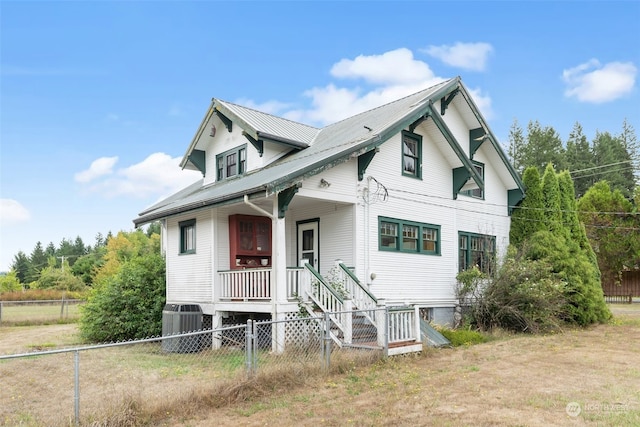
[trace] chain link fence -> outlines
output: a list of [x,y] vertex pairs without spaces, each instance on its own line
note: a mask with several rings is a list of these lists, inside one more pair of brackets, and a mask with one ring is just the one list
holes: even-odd
[[345,343],[329,313],[320,316],[296,317],[278,321],[249,321],[245,324],[141,340],[0,356],[0,425],[35,425],[39,426],[104,425],[104,421],[126,417],[136,405],[147,405],[147,412],[157,412],[163,408],[175,408],[177,403],[188,403],[199,396],[212,395],[221,390],[264,375],[303,374],[307,376],[327,372],[344,364],[367,364],[386,355],[370,325],[355,326],[349,337],[349,343]]
[[46,323],[64,321],[76,321],[80,316],[80,307],[84,302],[83,300],[65,299],[57,300],[40,300],[18,301],[0,301],[0,325],[4,326]]

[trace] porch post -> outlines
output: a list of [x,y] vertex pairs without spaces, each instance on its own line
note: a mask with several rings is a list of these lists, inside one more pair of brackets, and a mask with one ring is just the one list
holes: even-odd
[[279,205],[276,201],[273,205],[273,212],[272,219],[273,223],[272,248],[272,294],[271,298],[272,304],[272,319],[275,323],[272,329],[272,351],[276,353],[281,353],[284,349],[285,342],[284,329],[285,312],[282,312],[282,305],[287,302],[286,247],[286,236],[285,238],[286,225],[285,218],[279,218]]

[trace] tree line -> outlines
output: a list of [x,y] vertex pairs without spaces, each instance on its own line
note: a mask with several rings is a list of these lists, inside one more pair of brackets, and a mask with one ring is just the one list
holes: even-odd
[[[115,237],[110,230],[105,236],[101,233],[97,234],[93,245],[86,245],[80,235],[74,239],[63,238],[57,246],[51,241],[45,248],[39,240],[29,255],[21,250],[15,255],[8,274],[0,279],[0,292],[30,289],[53,289],[71,291],[82,291],[92,287],[101,268],[104,264],[108,254],[108,244]],[[149,237],[153,234],[160,234],[160,224],[151,224],[144,233]]]

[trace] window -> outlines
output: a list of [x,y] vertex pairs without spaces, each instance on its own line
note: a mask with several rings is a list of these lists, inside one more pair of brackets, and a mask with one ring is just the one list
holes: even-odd
[[[467,190],[460,193],[462,194],[476,198],[482,199],[484,198],[484,194],[483,190],[479,188],[474,188],[476,189]],[[477,173],[482,177],[482,178],[484,182],[484,164],[474,161],[473,160],[473,165]]]
[[226,178],[245,173],[246,171],[246,145],[235,148],[221,154],[216,157],[217,171],[217,180],[221,180]]
[[379,249],[386,251],[395,251],[436,255],[440,255],[440,226],[436,225],[401,220],[384,217],[379,217]]
[[191,220],[179,222],[180,236],[180,241],[179,254],[188,254],[195,253],[196,246],[195,245],[195,231],[196,219]]
[[495,261],[495,236],[476,234],[463,232],[459,232],[459,271],[463,271],[469,268],[476,266],[483,272],[490,275],[493,273]]
[[422,138],[420,135],[405,131],[402,131],[402,149],[403,175],[417,178],[421,178],[421,156]]

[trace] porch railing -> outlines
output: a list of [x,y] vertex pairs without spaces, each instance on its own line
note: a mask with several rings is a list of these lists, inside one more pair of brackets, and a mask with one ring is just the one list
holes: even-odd
[[363,315],[368,318],[369,322],[375,323],[375,310],[378,306],[378,301],[374,295],[362,284],[350,268],[340,261],[336,261],[336,268],[338,277],[347,293],[352,298],[354,307],[362,311]]
[[220,299],[243,300],[271,300],[272,292],[271,268],[251,268],[253,269],[221,271],[218,272],[221,286],[220,291]]
[[410,341],[415,341],[420,342],[419,317],[414,307],[388,307],[387,317],[388,344],[395,344]]
[[[220,286],[219,298],[223,300],[270,300],[273,294],[272,268],[253,268],[242,270],[232,270],[218,271]],[[305,272],[303,267],[287,267],[286,274],[287,297],[290,301],[301,296],[305,281],[309,281],[308,274],[305,277]]]

